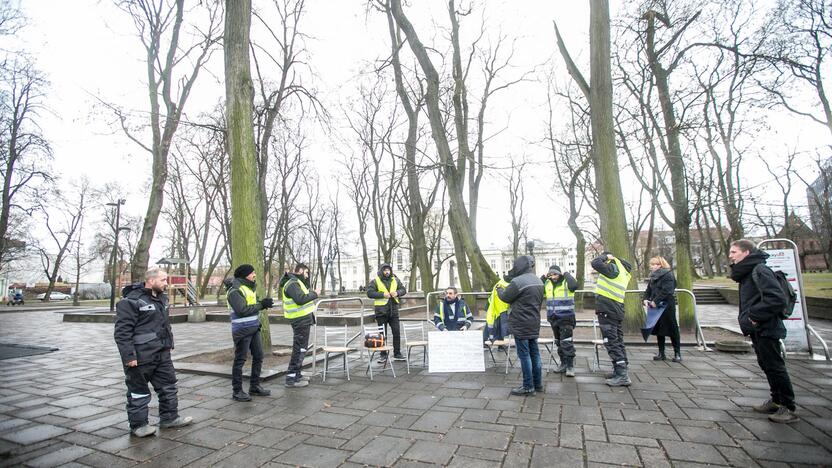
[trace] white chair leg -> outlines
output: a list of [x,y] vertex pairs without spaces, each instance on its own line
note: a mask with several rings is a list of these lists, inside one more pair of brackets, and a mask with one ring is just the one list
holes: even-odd
[[325,365],[323,372],[323,380],[321,381],[325,382],[326,380],[327,371],[328,365],[328,357],[329,351],[325,352],[324,367]]

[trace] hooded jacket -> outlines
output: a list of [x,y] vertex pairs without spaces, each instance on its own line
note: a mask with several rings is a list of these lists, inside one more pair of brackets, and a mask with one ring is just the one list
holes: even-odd
[[[317,299],[318,297],[317,293],[309,287],[309,280],[300,276],[287,272],[285,272],[279,283],[279,288],[282,299],[285,286],[285,294],[290,298],[298,305],[306,304]],[[291,320],[304,321],[309,321],[310,323],[314,321],[314,313]],[[306,287],[309,293],[304,293],[299,284],[300,281]],[[286,286],[290,281],[292,282]]]
[[[620,303],[608,298],[596,294],[595,300],[596,304],[596,313],[605,315],[609,318],[616,321],[622,321],[624,318],[624,304]],[[606,251],[591,261],[591,267],[599,273],[609,278],[616,278],[619,274],[619,270],[616,264],[612,262],[607,262]],[[619,258],[618,259],[629,273],[632,271],[632,265],[626,260]]]
[[256,292],[256,283],[243,278],[234,278],[232,279],[226,279],[223,283],[227,289],[226,297],[231,310],[232,330],[232,334],[236,336],[245,336],[256,333],[260,328],[260,324],[259,320],[252,320],[239,323],[235,323],[234,320],[254,316],[258,316],[263,307],[259,301],[249,306],[244,295],[240,289],[241,286],[245,286]]
[[[786,337],[786,330],[778,311],[782,310],[786,306],[787,301],[772,270],[765,263],[769,254],[756,248],[745,259],[731,266],[731,278],[739,284],[739,307],[738,322],[744,335],[757,335],[771,338],[782,339]],[[756,269],[758,273],[758,283],[754,281],[752,272]]]
[[523,255],[517,258],[514,262],[513,268],[507,273],[511,281],[507,287],[497,290],[499,299],[510,304],[508,321],[509,330],[515,339],[535,339],[539,337],[540,321],[540,311],[545,299],[544,287],[542,282],[533,272],[533,257]]
[[[389,291],[393,278],[396,278],[397,286],[396,292],[399,299],[406,294],[406,289],[402,281],[393,274],[392,266],[388,263],[382,264],[377,272],[377,276]],[[391,297],[384,306],[375,306],[374,311],[376,316],[393,316],[398,314],[399,303]],[[384,299],[384,293],[379,291],[374,277],[368,284],[366,289],[368,298],[375,299]],[[382,275],[385,268],[389,268],[391,273],[390,277],[386,278]]]
[[174,343],[172,331],[169,319],[168,298],[164,293],[154,296],[151,290],[144,287],[143,283],[135,283],[122,288],[122,298],[117,304],[114,331],[114,338],[122,360],[125,365],[130,361],[137,360],[139,365],[151,363],[159,359],[163,352],[174,348]]
[[470,328],[473,322],[473,316],[466,302],[461,297],[457,297],[453,302],[449,302],[445,297],[437,305],[434,315],[433,321],[435,326],[440,330],[446,329],[450,331],[455,331],[459,330],[463,327]]

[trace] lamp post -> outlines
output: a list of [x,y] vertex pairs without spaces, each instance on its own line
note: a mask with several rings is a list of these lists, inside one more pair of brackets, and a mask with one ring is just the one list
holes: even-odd
[[118,199],[116,202],[106,203],[107,206],[115,206],[114,240],[111,258],[111,286],[110,311],[113,312],[115,308],[115,302],[117,270],[117,266],[118,256],[117,257],[119,233],[122,229],[119,225],[120,223],[120,207],[127,201],[124,199]]

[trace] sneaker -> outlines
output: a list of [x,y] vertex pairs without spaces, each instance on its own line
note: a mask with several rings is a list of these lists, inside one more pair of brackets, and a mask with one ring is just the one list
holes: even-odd
[[400,353],[396,354],[394,354],[393,360],[396,361],[406,361],[406,357],[404,356]]
[[131,434],[137,437],[146,437],[157,434],[157,427],[149,425],[144,425],[131,430]]
[[287,388],[298,388],[305,387],[309,385],[309,382],[304,380],[296,379],[289,380],[287,379],[283,385]]
[[795,411],[791,410],[784,406],[780,406],[778,410],[774,413],[769,415],[768,418],[770,421],[778,423],[792,423],[798,421],[799,417],[796,416]]
[[376,362],[380,364],[386,363],[388,359],[388,355],[386,354],[380,354],[377,361]]
[[259,385],[253,386],[250,388],[249,393],[250,395],[259,396],[269,396],[271,395],[271,391],[262,387],[262,386],[258,384]]
[[663,354],[657,354],[652,357],[652,360],[657,361],[662,361],[666,360],[666,356]]
[[539,386],[534,388],[535,392],[540,393],[544,393],[545,388],[543,386]]
[[193,418],[190,416],[184,417],[179,416],[175,420],[168,422],[160,422],[160,427],[164,429],[173,428],[177,428],[187,426],[193,423]]
[[565,375],[568,377],[575,377],[575,372],[574,367],[570,366],[566,368]]
[[557,368],[552,370],[552,372],[557,373],[565,373],[568,367],[566,363],[562,360],[558,367]]
[[297,380],[301,381],[310,382],[310,377],[306,375],[299,375],[297,378]]
[[535,394],[535,390],[531,388],[528,388],[521,386],[511,390],[510,394],[512,395],[523,396],[534,396]]
[[674,353],[674,357],[672,358],[672,362],[676,363],[680,363],[682,360],[681,354],[679,353]]
[[756,412],[766,414],[773,414],[777,412],[781,407],[780,405],[776,403],[770,399],[759,405],[755,405],[751,408]]
[[250,395],[242,390],[238,390],[233,392],[232,399],[236,401],[245,402],[251,401],[252,399]]

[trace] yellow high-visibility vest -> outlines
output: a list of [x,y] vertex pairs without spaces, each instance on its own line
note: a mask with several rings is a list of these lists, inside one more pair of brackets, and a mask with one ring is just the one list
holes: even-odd
[[631,273],[627,271],[619,259],[615,258],[613,260],[618,269],[619,273],[616,278],[609,278],[602,274],[599,274],[594,291],[596,295],[605,297],[620,303],[624,303],[625,293],[626,289],[631,277]]
[[315,305],[314,300],[301,305],[296,304],[293,299],[286,294],[286,289],[292,282],[296,282],[304,294],[308,294],[308,289],[303,282],[296,279],[288,280],[282,290],[284,318],[291,319],[299,318],[312,313],[315,309]]
[[[384,284],[380,277],[377,276],[375,280],[377,289],[380,293],[386,293],[390,294],[392,291],[396,291],[398,288],[397,282],[395,277],[392,277],[390,288],[389,291]],[[374,306],[384,306],[388,304],[389,298],[383,297],[374,300]],[[391,296],[396,303],[400,303],[398,297],[393,297]]]
[[509,283],[501,279],[497,282],[492,290],[489,300],[489,306],[486,312],[486,320],[487,326],[492,327],[495,321],[498,317],[509,309],[510,305],[500,299],[497,293],[497,288],[503,288],[507,287]]

